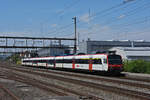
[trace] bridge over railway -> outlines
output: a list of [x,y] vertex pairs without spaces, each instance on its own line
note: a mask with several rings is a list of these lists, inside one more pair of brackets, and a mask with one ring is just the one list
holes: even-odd
[[[36,50],[40,48],[58,48],[62,49],[69,48],[77,48],[74,46],[66,45],[62,44],[65,42],[72,41],[76,41],[76,39],[74,38],[51,38],[35,37],[20,37],[4,36],[0,36],[0,50],[1,48],[0,54],[4,54],[9,53],[9,54],[11,53],[15,53],[22,52],[23,49],[28,49],[26,50],[32,49],[36,49]],[[19,49],[19,51],[15,51],[17,50]],[[13,50],[14,49],[16,50]]]

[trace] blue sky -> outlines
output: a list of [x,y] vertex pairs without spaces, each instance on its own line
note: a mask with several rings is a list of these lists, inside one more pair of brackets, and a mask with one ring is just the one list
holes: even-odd
[[74,27],[72,18],[77,15],[77,31],[79,34],[80,40],[85,40],[90,37],[92,40],[149,40],[150,34],[149,36],[150,27],[149,29],[150,23],[150,0],[134,0],[130,2],[122,4],[124,0],[0,0],[0,35],[11,36],[26,36],[49,37],[73,37]]

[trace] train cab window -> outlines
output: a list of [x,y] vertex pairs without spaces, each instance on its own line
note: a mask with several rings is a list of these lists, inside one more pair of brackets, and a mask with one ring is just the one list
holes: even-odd
[[114,64],[122,64],[122,60],[120,55],[109,55],[108,58],[108,63],[113,65]]

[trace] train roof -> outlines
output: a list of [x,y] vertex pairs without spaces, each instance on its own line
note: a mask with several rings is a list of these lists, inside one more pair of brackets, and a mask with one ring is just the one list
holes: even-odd
[[25,60],[41,60],[54,59],[54,58],[57,59],[61,59],[62,58],[67,59],[71,59],[75,57],[76,58],[83,58],[81,57],[86,58],[88,58],[90,56],[94,56],[94,58],[99,56],[103,57],[101,56],[107,56],[109,54],[89,54],[85,55],[76,55],[62,56],[56,56],[42,57],[28,58],[22,59]]

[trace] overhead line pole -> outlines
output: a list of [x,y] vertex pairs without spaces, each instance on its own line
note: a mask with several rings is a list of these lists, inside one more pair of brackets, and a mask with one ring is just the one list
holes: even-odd
[[77,48],[77,32],[76,21],[76,17],[72,18],[74,21],[74,28],[75,32],[74,43],[74,54],[76,54]]

